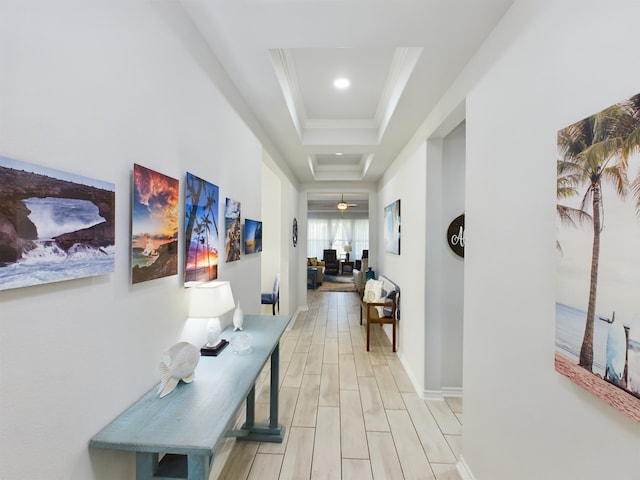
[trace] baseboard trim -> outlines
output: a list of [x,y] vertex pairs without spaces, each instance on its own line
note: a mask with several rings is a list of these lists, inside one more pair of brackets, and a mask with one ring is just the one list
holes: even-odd
[[439,390],[424,390],[422,393],[422,398],[426,400],[443,400],[448,397],[459,398],[463,398],[463,392],[462,388],[458,387],[443,387]]
[[461,398],[463,397],[463,391],[462,387],[443,387],[442,389],[442,393],[444,397],[448,397]]
[[422,398],[425,400],[437,400],[444,401],[444,396],[442,390],[424,390],[422,394]]
[[465,460],[463,455],[460,455],[460,461],[456,464],[456,468],[462,479],[463,480],[476,480],[473,474],[469,468]]

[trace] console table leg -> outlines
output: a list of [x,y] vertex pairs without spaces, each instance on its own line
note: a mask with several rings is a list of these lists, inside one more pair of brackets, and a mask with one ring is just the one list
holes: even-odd
[[279,394],[278,390],[279,382],[279,343],[277,343],[271,357],[270,398],[270,428],[277,429],[278,423],[279,407],[278,403],[279,399]]
[[249,393],[246,398],[246,420],[244,426],[243,424],[243,429],[251,430],[254,425],[255,421],[255,384],[251,389]]
[[202,455],[187,455],[188,471],[188,475],[187,480],[207,480],[209,476],[210,466],[210,457]]
[[271,356],[270,393],[270,415],[269,424],[255,423],[255,385],[251,390],[247,398],[246,413],[246,421],[240,430],[228,431],[226,436],[235,437],[240,441],[256,441],[278,443],[282,443],[285,435],[285,427],[278,424],[279,407],[278,402],[279,394],[278,390],[279,380],[279,345],[277,343]]
[[157,453],[136,452],[136,480],[153,480],[153,479],[158,468],[159,462],[158,463],[159,454]]

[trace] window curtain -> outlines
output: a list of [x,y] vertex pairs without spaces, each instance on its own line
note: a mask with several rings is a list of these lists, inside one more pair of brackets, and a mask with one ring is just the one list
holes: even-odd
[[308,234],[307,257],[315,257],[322,259],[324,249],[335,249],[339,258],[345,258],[344,246],[348,244],[352,246],[352,251],[349,258],[353,260],[361,258],[363,249],[368,249],[369,241],[369,219],[313,219],[308,219]]
[[354,259],[362,259],[362,251],[369,248],[369,219],[357,219],[353,221],[351,241],[352,251],[351,258]]
[[308,219],[308,236],[307,257],[315,257],[320,260],[323,256],[323,250],[333,243],[330,239],[329,224],[326,220],[320,219]]

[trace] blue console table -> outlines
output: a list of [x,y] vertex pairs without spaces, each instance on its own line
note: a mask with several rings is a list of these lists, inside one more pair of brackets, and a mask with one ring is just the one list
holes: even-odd
[[[201,357],[195,372],[195,380],[190,384],[179,383],[175,390],[163,398],[158,398],[155,387],[146,394],[91,439],[89,446],[94,448],[136,451],[136,480],[167,480],[172,479],[207,480],[218,444],[226,436],[236,437],[240,440],[248,440],[282,443],[285,429],[278,422],[279,341],[291,319],[287,316],[245,315],[243,329],[252,335],[252,349],[247,353],[235,354],[229,346],[217,357]],[[255,423],[255,382],[269,357],[271,361],[270,420],[268,424]],[[246,419],[240,430],[230,430],[237,414],[246,398]],[[221,336],[228,339],[232,333],[228,328]]]

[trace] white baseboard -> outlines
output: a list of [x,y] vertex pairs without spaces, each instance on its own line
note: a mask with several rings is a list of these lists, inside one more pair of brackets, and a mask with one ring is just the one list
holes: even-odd
[[466,463],[463,455],[461,455],[459,461],[456,465],[456,468],[462,479],[463,480],[476,480],[473,474]]
[[444,397],[449,397],[462,398],[463,396],[463,391],[462,387],[442,387],[442,392]]
[[462,388],[456,387],[443,387],[439,390],[424,390],[422,394],[422,399],[437,400],[443,400],[448,397],[461,398],[463,397],[463,392]]
[[442,390],[423,390],[422,397],[425,400],[439,400],[444,401],[444,396]]

